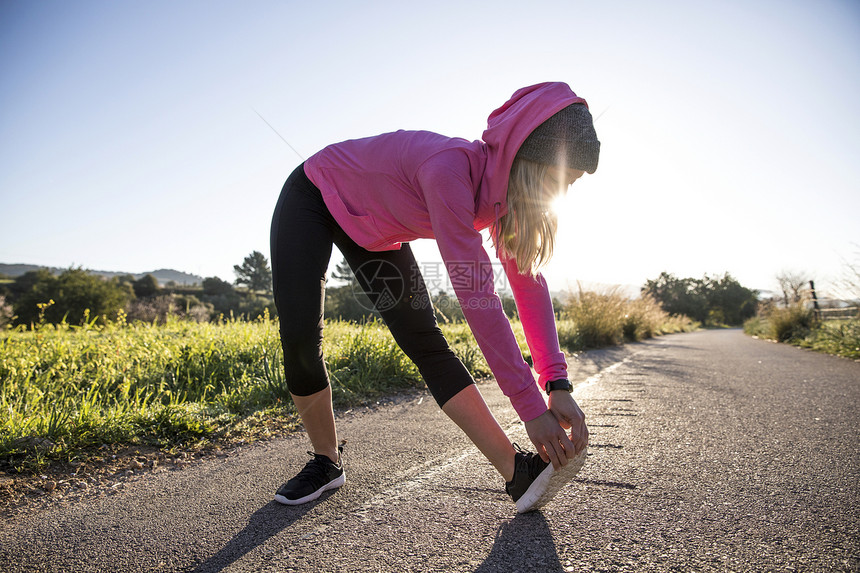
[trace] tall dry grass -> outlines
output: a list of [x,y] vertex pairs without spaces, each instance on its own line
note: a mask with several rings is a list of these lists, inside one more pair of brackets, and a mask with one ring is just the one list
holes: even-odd
[[627,296],[618,288],[612,287],[601,292],[580,290],[569,293],[568,301],[561,312],[562,322],[567,319],[572,323],[566,326],[564,335],[566,339],[576,340],[582,348],[597,348],[642,340],[659,335],[693,330],[699,326],[686,317],[672,316],[665,312],[653,298],[647,296],[633,299]]

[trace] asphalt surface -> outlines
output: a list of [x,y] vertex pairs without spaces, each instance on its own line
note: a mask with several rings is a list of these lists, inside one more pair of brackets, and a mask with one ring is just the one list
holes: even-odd
[[[588,460],[581,474],[541,511],[519,515],[504,493],[502,480],[425,393],[402,396],[381,405],[337,414],[340,433],[346,440],[346,486],[306,506],[291,509],[271,501],[276,488],[305,463],[307,444],[301,435],[275,440],[179,470],[147,474],[115,494],[72,502],[4,522],[0,528],[0,571],[381,571],[509,572],[514,571],[860,571],[860,442],[860,363],[748,338],[737,330],[674,335],[620,348],[588,353],[571,363],[571,375],[579,384],[575,396],[585,410],[592,434]],[[516,442],[530,444],[509,403],[491,381],[480,386],[498,419]]]

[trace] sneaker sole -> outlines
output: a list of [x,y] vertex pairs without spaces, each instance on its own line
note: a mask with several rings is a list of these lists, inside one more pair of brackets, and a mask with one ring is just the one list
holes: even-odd
[[277,494],[274,496],[274,500],[285,505],[300,505],[314,500],[318,498],[326,491],[336,489],[342,486],[345,482],[345,473],[341,474],[341,475],[314,492],[304,497],[296,499],[289,499],[281,495]]
[[558,492],[577,475],[582,468],[586,459],[587,448],[566,465],[555,471],[552,465],[548,465],[516,503],[518,512],[523,513],[535,510],[543,506],[555,497]]

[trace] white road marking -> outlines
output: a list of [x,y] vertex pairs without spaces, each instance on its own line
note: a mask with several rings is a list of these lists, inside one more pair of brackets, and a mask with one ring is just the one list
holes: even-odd
[[574,387],[573,392],[575,394],[597,383],[606,375],[612,372],[635,357],[640,352],[636,352],[618,362],[614,363],[588,378]]
[[[438,483],[440,475],[444,474],[454,466],[469,457],[481,454],[475,446],[469,446],[464,450],[451,457],[426,461],[397,473],[395,477],[395,483],[391,486],[373,496],[366,502],[350,512],[359,515],[365,515],[372,509],[378,508],[388,503],[402,499],[408,494],[418,489],[428,483]],[[604,377],[632,359],[638,353],[634,353],[618,362],[614,363],[576,385],[572,392],[576,393],[599,382]],[[508,435],[523,432],[523,424],[517,419],[504,430]]]
[[390,502],[402,499],[408,494],[420,488],[428,483],[439,483],[439,476],[466,458],[480,454],[476,447],[470,446],[466,450],[441,462],[435,461],[426,462],[399,473],[399,476],[406,475],[431,464],[432,466],[409,479],[402,481],[398,481],[390,487],[375,495],[366,502],[351,512],[355,514],[365,514],[370,510],[384,505]]

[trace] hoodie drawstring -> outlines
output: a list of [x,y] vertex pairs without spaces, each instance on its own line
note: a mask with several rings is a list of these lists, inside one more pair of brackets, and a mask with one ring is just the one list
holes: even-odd
[[497,259],[500,259],[499,252],[499,244],[500,222],[500,215],[501,203],[499,202],[494,203],[495,219],[493,230],[493,239],[495,248],[495,252]]

